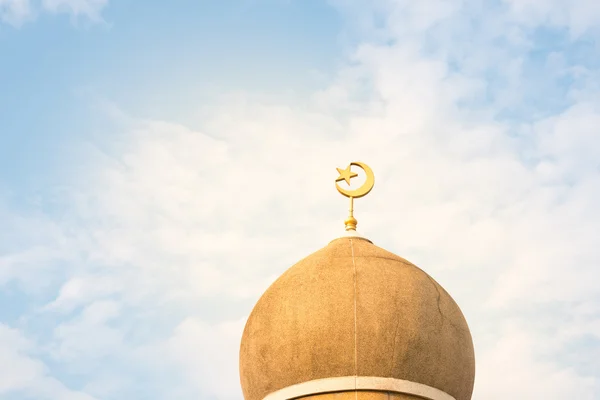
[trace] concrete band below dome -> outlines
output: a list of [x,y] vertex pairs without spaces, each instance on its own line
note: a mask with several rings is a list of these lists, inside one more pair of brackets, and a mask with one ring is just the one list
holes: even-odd
[[410,381],[392,378],[372,377],[364,377],[347,376],[343,377],[337,377],[314,380],[286,387],[270,394],[266,396],[263,400],[288,400],[323,393],[341,392],[361,390],[384,391],[417,396],[427,400],[456,400],[454,397],[438,389],[423,384]]

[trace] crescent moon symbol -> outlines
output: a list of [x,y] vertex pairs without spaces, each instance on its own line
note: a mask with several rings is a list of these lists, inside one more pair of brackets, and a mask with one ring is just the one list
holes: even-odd
[[343,195],[347,197],[355,198],[359,198],[364,196],[368,194],[372,189],[374,185],[374,174],[371,168],[367,165],[361,162],[351,162],[349,166],[356,166],[360,168],[365,172],[366,176],[366,180],[362,186],[354,190],[349,190],[341,188],[336,181],[336,187],[339,192]]

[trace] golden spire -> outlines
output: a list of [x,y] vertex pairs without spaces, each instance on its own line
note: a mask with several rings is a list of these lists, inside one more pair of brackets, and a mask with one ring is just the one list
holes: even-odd
[[[336,187],[339,192],[350,199],[349,214],[348,218],[345,221],[345,227],[346,231],[356,231],[357,221],[353,215],[353,202],[354,198],[359,198],[368,194],[372,189],[374,185],[374,176],[373,172],[369,166],[361,162],[352,162],[344,169],[336,168],[339,174],[340,174],[336,180]],[[348,184],[350,184],[350,179],[359,175],[350,170],[351,166],[356,166],[362,169],[366,175],[366,180],[362,186],[354,190],[348,190],[340,187],[337,182],[344,180]]]

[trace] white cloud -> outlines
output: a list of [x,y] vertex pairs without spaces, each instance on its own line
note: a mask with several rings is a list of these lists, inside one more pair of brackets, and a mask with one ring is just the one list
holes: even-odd
[[62,12],[68,13],[76,17],[79,16],[83,16],[92,21],[101,21],[101,10],[108,4],[108,0],[43,0],[42,3],[45,10],[55,13]]
[[538,354],[540,338],[525,332],[517,326],[510,326],[503,328],[502,333],[493,346],[478,359],[478,370],[482,372],[477,378],[478,382],[474,395],[474,399],[500,399],[507,398],[560,400],[570,398],[590,400],[595,399],[598,388],[598,380],[594,377],[582,377],[571,367],[567,365],[561,365]]
[[246,318],[235,321],[227,321],[211,326],[196,318],[187,318],[175,330],[174,335],[169,339],[167,347],[171,357],[181,366],[191,386],[196,387],[203,397],[229,399],[241,399],[241,388],[239,384],[238,370],[235,366],[238,360],[240,339]]
[[5,360],[3,364],[5,367],[0,375],[0,393],[5,393],[11,390],[20,389],[27,386],[28,382],[43,373],[44,369],[42,365],[19,353],[23,350],[31,346],[16,330],[8,328],[4,325],[0,325],[0,343],[3,347],[0,347],[2,359]]
[[596,28],[600,22],[600,5],[595,2],[590,2],[583,0],[570,1],[560,0],[504,0],[510,10],[511,16],[516,22],[533,27],[544,25],[569,28],[573,36],[578,36],[591,28]]
[[55,358],[71,363],[84,360],[89,363],[90,359],[101,358],[107,354],[117,353],[122,346],[123,332],[108,326],[109,322],[120,315],[120,305],[113,301],[97,301],[86,307],[76,319],[57,326],[54,331],[54,336],[59,344],[53,351]]
[[29,0],[0,0],[0,21],[7,23],[14,26],[19,26],[29,18],[30,18],[32,13],[31,6]]
[[[454,1],[426,0],[418,2],[407,0],[328,0],[331,4],[349,17],[353,25],[362,28],[362,33],[379,32],[375,37],[383,37],[390,32],[395,35],[404,34],[418,34],[443,25],[455,25],[452,33],[456,33],[456,22],[464,18],[475,24],[480,33],[484,33],[501,28],[533,29],[541,27],[560,28],[567,28],[575,38],[591,30],[596,30],[600,22],[600,5],[583,0],[503,0],[499,3],[485,0],[458,0]],[[508,35],[507,40],[515,32],[508,29],[496,33]],[[485,17],[485,24],[478,24],[477,18]],[[467,25],[462,28],[471,29]]]
[[35,18],[36,14],[42,11],[53,13],[66,13],[75,18],[82,17],[92,22],[103,22],[101,12],[108,4],[109,0],[42,0],[40,5],[33,3],[29,0],[0,0],[0,21],[16,27],[20,27],[24,23]]
[[44,310],[54,310],[66,312],[70,312],[75,308],[87,304],[89,300],[106,298],[113,294],[124,290],[123,283],[116,281],[105,275],[99,275],[97,276],[75,276],[66,281],[61,287],[57,298],[46,306]]
[[0,395],[5,396],[14,393],[24,393],[38,399],[67,400],[94,400],[91,396],[75,391],[70,390],[54,378],[48,375],[47,368],[42,362],[28,355],[35,347],[29,340],[25,339],[19,331],[0,324],[0,356],[2,363],[0,369]]

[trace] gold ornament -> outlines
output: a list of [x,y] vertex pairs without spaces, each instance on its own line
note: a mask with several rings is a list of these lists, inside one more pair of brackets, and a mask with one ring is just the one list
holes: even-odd
[[[353,202],[354,198],[359,198],[368,194],[372,189],[374,185],[374,176],[373,172],[369,166],[361,162],[351,162],[346,169],[336,168],[339,174],[338,178],[336,180],[336,189],[343,195],[350,199],[349,215],[345,222],[346,231],[356,231],[357,221],[353,215]],[[350,180],[359,175],[351,171],[351,166],[356,166],[362,169],[366,175],[366,179],[362,186],[354,190],[352,190],[341,188],[337,182],[344,180],[348,184],[350,184]]]

